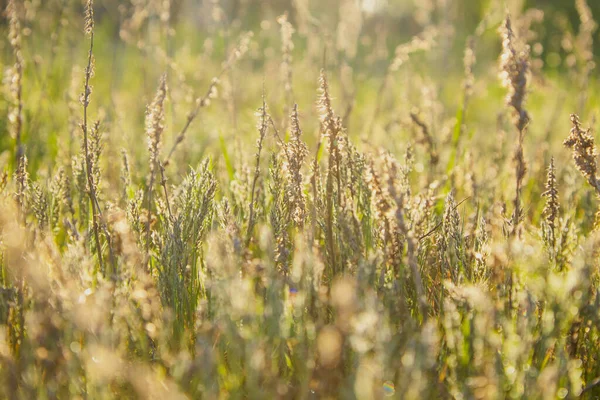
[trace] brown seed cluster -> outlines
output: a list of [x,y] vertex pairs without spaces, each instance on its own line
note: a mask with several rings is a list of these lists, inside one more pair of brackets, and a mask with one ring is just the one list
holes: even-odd
[[571,114],[570,118],[573,126],[568,137],[564,142],[564,145],[572,150],[575,163],[577,168],[596,191],[600,194],[600,183],[597,177],[597,151],[594,139],[589,129],[584,130],[577,115]]

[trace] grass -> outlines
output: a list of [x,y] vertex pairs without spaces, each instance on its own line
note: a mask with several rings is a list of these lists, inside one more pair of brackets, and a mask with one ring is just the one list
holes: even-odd
[[286,11],[251,1],[234,13],[222,2],[148,1],[116,4],[110,0],[27,2],[9,0],[2,32],[9,39],[0,46],[3,88],[0,106],[0,226],[0,397],[9,399],[216,398],[403,398],[407,399],[594,398],[600,394],[599,184],[595,135],[598,102],[593,49],[597,26],[585,0],[575,1],[581,25],[560,24],[563,49],[543,49],[542,18],[560,18],[562,11],[506,10],[490,5],[472,32],[464,32],[450,5],[407,10],[415,36],[404,41],[386,18],[386,10],[362,11],[352,0],[325,4],[296,0]]

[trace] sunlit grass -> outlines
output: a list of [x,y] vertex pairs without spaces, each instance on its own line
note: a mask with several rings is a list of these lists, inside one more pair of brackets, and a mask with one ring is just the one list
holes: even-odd
[[[581,26],[558,25],[564,49],[545,54],[542,17],[560,21],[562,11],[512,10],[510,25],[504,9],[491,3],[471,31],[464,23],[466,2],[397,5],[394,1],[291,2],[287,9],[249,1],[233,11],[226,2],[147,1],[25,2],[10,0],[1,51],[3,91],[0,101],[0,246],[0,397],[12,399],[115,398],[407,398],[592,398],[600,393],[598,265],[598,178],[595,134],[598,100],[592,53],[596,26],[584,0],[576,1]],[[397,29],[394,17],[407,25]]]

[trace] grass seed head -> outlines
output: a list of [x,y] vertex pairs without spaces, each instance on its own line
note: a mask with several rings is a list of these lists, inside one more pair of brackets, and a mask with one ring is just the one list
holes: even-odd
[[87,0],[85,7],[84,18],[84,31],[86,35],[91,35],[93,32],[95,23],[94,18],[94,7],[93,0]]
[[507,15],[500,29],[502,40],[502,52],[500,58],[500,76],[502,84],[508,91],[506,98],[506,105],[514,110],[515,118],[515,124],[521,133],[529,122],[529,115],[524,106],[527,94],[527,89],[529,70],[529,46],[519,41],[514,32],[510,15]]
[[572,150],[575,163],[577,168],[595,190],[600,194],[600,184],[597,178],[597,150],[593,136],[591,134],[590,129],[584,130],[581,125],[579,118],[576,114],[571,114],[571,121],[573,126],[568,137],[564,142],[564,145]]
[[160,79],[158,88],[152,103],[147,107],[146,114],[146,133],[148,141],[148,148],[150,155],[150,166],[151,172],[155,170],[157,161],[159,160],[159,156],[162,139],[162,135],[164,128],[164,103],[167,92],[166,75],[162,75]]

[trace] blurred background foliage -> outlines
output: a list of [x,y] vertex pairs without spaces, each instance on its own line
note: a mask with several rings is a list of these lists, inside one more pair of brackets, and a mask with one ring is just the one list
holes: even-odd
[[[434,133],[444,141],[451,137],[452,127],[460,107],[464,74],[463,53],[471,37],[477,59],[473,67],[475,78],[472,131],[486,132],[497,125],[497,110],[502,109],[504,90],[499,86],[497,63],[501,48],[497,30],[508,8],[518,26],[518,33],[531,48],[531,131],[532,136],[557,143],[569,126],[567,118],[560,119],[548,109],[575,111],[594,125],[596,120],[589,113],[598,103],[594,90],[582,90],[580,96],[567,95],[572,88],[596,87],[596,79],[593,73],[594,61],[575,1],[357,0],[170,0],[95,0],[95,76],[92,110],[110,132],[108,147],[130,149],[136,178],[141,180],[147,172],[145,149],[139,145],[146,104],[151,101],[159,76],[167,71],[171,87],[165,134],[166,147],[172,144],[195,100],[207,88],[246,31],[254,33],[248,52],[239,65],[222,76],[216,103],[202,113],[202,122],[193,126],[189,134],[191,139],[178,155],[176,177],[185,174],[188,165],[196,165],[205,155],[222,156],[225,141],[235,142],[233,154],[254,143],[253,133],[259,94],[264,86],[267,103],[274,105],[287,103],[281,71],[282,49],[279,16],[287,14],[293,28],[293,101],[298,103],[308,146],[315,146],[318,139],[318,114],[314,102],[319,70],[323,67],[332,74],[331,84],[333,95],[350,137],[386,147],[397,154],[404,151],[401,140],[388,143],[390,134],[404,134],[410,109],[397,104],[420,104]],[[29,0],[21,2],[25,67],[24,143],[30,160],[33,179],[52,170],[48,160],[70,159],[77,151],[77,106],[88,48],[82,32],[83,0]],[[414,52],[398,72],[388,75],[391,60],[416,36],[435,36],[433,51]],[[0,137],[1,164],[9,164],[13,143],[8,134]],[[8,40],[0,41],[4,68],[14,62]],[[287,106],[273,106],[270,113],[285,126]],[[106,171],[110,178],[119,176],[117,150]],[[491,149],[491,142],[476,134],[474,140],[482,151]],[[592,15],[600,15],[600,2],[588,1]],[[594,20],[587,26],[593,39],[598,36]],[[6,19],[2,19],[0,30],[7,36]],[[0,99],[0,107],[7,109],[8,103]],[[0,130],[5,131],[6,121],[2,120]],[[66,142],[61,132],[69,132]]]
[[[408,39],[416,34],[427,24],[445,22],[452,25],[453,34],[463,38],[474,33],[483,20],[500,18],[506,8],[517,16],[526,10],[537,9],[544,14],[539,20],[538,39],[543,46],[543,59],[550,57],[551,67],[557,67],[561,65],[556,56],[570,51],[571,47],[564,35],[576,34],[581,23],[575,1],[555,0],[355,0],[356,7],[362,12],[362,20],[359,27],[362,34],[376,34],[383,31],[388,33],[389,48],[393,50],[397,43],[391,43],[392,38],[400,41]],[[173,0],[170,4],[170,23],[172,27],[182,24],[192,24],[197,32],[211,33],[222,27],[240,30],[260,30],[265,21],[272,21],[278,16],[288,12],[292,24],[303,29],[321,29],[325,35],[336,35],[335,31],[341,18],[348,10],[347,1],[335,0],[320,1],[304,0],[197,0],[193,1]],[[99,22],[110,26],[113,33],[118,35],[129,9],[133,7],[145,8],[152,19],[153,9],[160,1],[148,0],[96,0],[96,17]],[[68,17],[67,9],[84,8],[81,0],[29,0],[24,2],[26,8],[30,10],[30,17],[35,18],[35,10],[41,8],[54,9],[57,15]],[[590,0],[589,7],[595,17],[600,14],[600,2]],[[358,54],[363,55],[368,51],[369,43],[364,43]],[[5,9],[7,0],[0,0],[0,8]],[[5,28],[7,20],[2,18],[0,25]],[[595,41],[595,50],[599,49],[600,41]],[[220,10],[215,13],[215,6]],[[160,15],[153,16],[160,19]]]
[[[397,47],[432,28],[438,32],[438,50],[424,55],[413,55],[406,72],[396,78],[407,79],[410,69],[421,77],[441,82],[435,90],[440,100],[456,100],[464,74],[462,56],[468,37],[475,36],[477,40],[475,75],[494,76],[500,45],[497,29],[507,9],[521,22],[519,28],[532,49],[532,70],[541,83],[546,83],[536,71],[545,71],[544,76],[561,81],[559,87],[577,79],[572,73],[590,61],[578,41],[581,20],[575,1],[553,0],[526,1],[413,0],[171,0],[95,0],[97,75],[102,77],[102,84],[97,84],[95,95],[104,121],[118,120],[118,113],[137,114],[136,123],[143,120],[144,107],[153,93],[158,76],[168,70],[175,72],[177,79],[173,96],[180,96],[181,112],[177,114],[177,106],[172,107],[171,121],[178,121],[197,93],[218,73],[220,63],[233,48],[242,32],[252,31],[254,36],[249,55],[244,62],[244,74],[252,72],[254,80],[243,81],[244,91],[233,96],[236,85],[225,85],[232,101],[225,105],[231,113],[231,126],[200,135],[198,146],[189,150],[199,158],[207,148],[206,141],[230,137],[237,128],[254,127],[253,115],[240,115],[230,111],[256,102],[256,94],[264,78],[268,100],[278,102],[280,79],[268,79],[279,75],[280,51],[279,16],[287,13],[294,29],[294,68],[298,70],[295,87],[300,109],[310,113],[314,111],[313,96],[319,69],[324,66],[341,73],[332,83],[338,90],[336,97],[353,99],[357,107],[373,99]],[[57,99],[65,99],[69,87],[74,88],[80,83],[73,80],[83,67],[87,51],[84,40],[73,33],[82,29],[83,0],[28,0],[23,2],[24,50],[26,61],[25,74],[34,78],[25,80],[32,94],[25,99],[32,104],[26,110],[32,118],[26,118],[26,124],[35,124],[49,115],[56,117],[56,126],[36,126],[27,140],[34,155],[57,155],[59,150],[50,131],[64,129],[58,121],[66,121],[68,109],[55,107]],[[365,126],[367,117],[354,112],[348,124]],[[4,61],[12,59],[8,41],[0,41]],[[589,1],[592,15],[600,15],[600,1]],[[121,126],[125,136],[133,145],[138,135],[128,133],[128,126]],[[395,95],[411,96],[406,87],[402,92],[387,91],[386,99]],[[132,104],[130,100],[140,104],[136,111],[127,106],[114,110],[113,106]],[[500,105],[498,96],[490,96],[489,108]],[[1,149],[11,148],[9,139],[0,139]],[[495,124],[495,115],[491,115],[481,123]],[[2,19],[0,28],[6,36],[6,19]],[[282,110],[273,110],[274,115],[283,120]],[[341,85],[345,69],[350,77]],[[590,95],[588,106],[595,104],[594,96]],[[592,74],[589,84],[594,85],[596,80]],[[0,0],[0,7],[4,9],[6,0]],[[600,40],[593,40],[596,51]],[[491,85],[484,92],[497,90]]]

